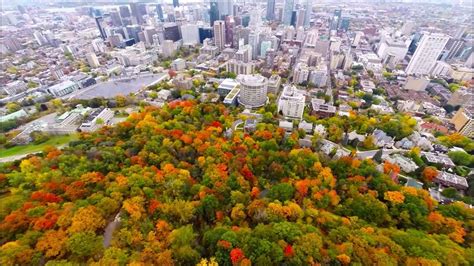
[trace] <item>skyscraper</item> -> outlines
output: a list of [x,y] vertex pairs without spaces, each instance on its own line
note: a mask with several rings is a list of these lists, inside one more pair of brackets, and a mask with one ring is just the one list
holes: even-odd
[[162,21],[164,20],[163,11],[161,4],[157,4],[156,7],[156,12],[159,20]]
[[213,31],[212,27],[207,26],[205,27],[200,27],[199,30],[199,41],[201,44],[203,43],[205,39],[209,39],[213,38]]
[[312,10],[312,1],[310,0],[306,0],[305,7],[304,28],[305,26],[305,28],[309,27],[310,23],[310,21]]
[[449,36],[443,34],[431,33],[425,33],[421,39],[416,49],[414,54],[409,63],[405,72],[409,75],[413,74],[418,75],[422,75],[429,74],[435,65],[437,60],[444,48],[449,39]]
[[173,0],[173,6],[175,7],[179,7],[180,6],[179,1],[180,0]]
[[267,0],[266,18],[269,22],[270,21],[274,20],[275,16],[275,0]]
[[219,49],[221,51],[224,49],[225,45],[225,22],[221,20],[218,20],[214,22],[214,27],[213,25],[214,31],[214,42],[215,44]]
[[175,42],[181,39],[181,35],[179,30],[179,26],[175,23],[165,23],[164,28],[163,26],[164,32],[164,39],[167,40],[171,40],[174,42]]
[[102,39],[105,40],[107,37],[104,27],[104,22],[103,17],[95,17],[96,24],[98,28]]
[[128,6],[121,6],[119,7],[120,15],[123,18],[129,18],[131,16],[130,11]]
[[223,17],[229,15],[233,15],[233,1],[231,0],[217,0],[218,2],[219,15],[219,19],[223,19]]
[[232,46],[233,41],[233,37],[235,25],[235,21],[233,16],[226,16],[225,19],[225,28],[226,44],[230,44]]
[[48,43],[47,39],[44,36],[40,31],[35,31],[33,34],[37,42],[40,46],[42,46]]
[[186,25],[181,25],[181,32],[183,39],[183,44],[185,44],[194,45],[199,43],[199,30],[198,25],[194,24],[188,24]]
[[210,9],[209,13],[210,17],[210,25],[211,27],[215,25],[214,24],[215,21],[220,19],[219,14],[219,10],[217,0],[211,0],[210,5]]
[[120,15],[118,11],[111,11],[110,14],[110,18],[113,25],[117,27],[121,27],[123,25]]
[[132,16],[135,18],[136,22],[136,24],[142,24],[143,22],[143,18],[141,14],[140,13],[139,7],[137,3],[130,3],[130,8]]
[[285,0],[284,5],[283,14],[282,18],[283,20],[282,22],[286,25],[291,25],[292,18],[294,5],[294,0]]

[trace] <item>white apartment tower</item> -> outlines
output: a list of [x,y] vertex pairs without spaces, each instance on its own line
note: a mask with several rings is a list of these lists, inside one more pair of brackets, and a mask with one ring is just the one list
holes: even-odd
[[198,44],[200,40],[199,39],[199,28],[197,24],[188,24],[186,25],[182,25],[181,27],[181,31],[184,45],[185,44],[192,44],[190,45]]
[[255,108],[263,106],[267,100],[267,91],[268,79],[261,75],[239,75],[236,80],[240,83],[241,87],[239,98],[239,103],[243,105],[248,108]]
[[88,63],[90,67],[95,68],[99,67],[100,65],[99,61],[95,53],[91,52],[91,53],[86,54],[86,58]]
[[305,96],[297,90],[295,86],[290,85],[286,85],[283,90],[281,95],[278,101],[278,112],[280,112],[286,117],[298,119],[302,118],[304,112],[305,102]]
[[221,52],[224,49],[225,45],[225,22],[221,20],[217,20],[215,21],[214,22],[214,27],[213,25],[214,31],[214,38],[215,46],[217,46]]
[[431,33],[425,33],[421,39],[415,52],[408,65],[405,72],[409,75],[423,75],[430,74],[431,71],[436,64],[437,60],[444,48],[449,39],[449,36],[443,34]]

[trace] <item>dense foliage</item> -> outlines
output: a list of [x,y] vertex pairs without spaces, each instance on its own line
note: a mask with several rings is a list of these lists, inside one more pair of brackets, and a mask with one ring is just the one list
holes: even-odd
[[[298,133],[286,136],[284,131],[271,124],[259,124],[256,131],[249,134],[238,130],[230,136],[225,132],[239,116],[222,105],[182,101],[171,103],[160,109],[148,108],[112,128],[107,127],[94,134],[82,133],[81,138],[62,151],[52,148],[22,161],[1,166],[0,182],[2,191],[0,206],[1,232],[0,265],[51,264],[70,262],[103,265],[197,265],[251,265],[307,265],[311,264],[338,265],[356,264],[379,265],[474,265],[473,211],[458,203],[439,207],[426,191],[399,186],[385,174],[378,171],[374,162],[347,157],[331,161],[313,150],[298,147]],[[112,221],[118,216],[120,220],[110,239]]]

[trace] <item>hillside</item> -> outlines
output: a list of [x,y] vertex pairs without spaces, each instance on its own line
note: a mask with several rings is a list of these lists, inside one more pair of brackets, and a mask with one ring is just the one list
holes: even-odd
[[241,116],[220,105],[182,101],[170,103],[161,109],[148,107],[141,112],[132,114],[126,121],[91,134],[84,133],[63,150],[48,148],[43,153],[15,163],[0,165],[0,183],[2,194],[0,201],[1,236],[0,265],[67,265],[83,263],[101,265],[211,265],[215,262],[223,265],[474,265],[474,212],[460,203],[440,205],[430,197],[427,191],[400,186],[376,169],[376,164],[370,160],[361,161],[351,157],[331,160],[311,149],[299,147],[297,132],[285,137],[285,132],[272,124],[260,123],[252,134],[238,131],[229,136],[225,131]]

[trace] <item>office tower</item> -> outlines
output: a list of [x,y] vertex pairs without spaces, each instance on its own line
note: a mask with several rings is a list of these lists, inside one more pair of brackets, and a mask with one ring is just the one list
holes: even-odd
[[118,11],[111,11],[110,14],[110,18],[113,26],[119,27],[123,26],[122,20]]
[[[119,34],[115,34],[108,36],[107,41],[110,43],[111,47],[120,47],[122,44],[123,40],[123,36]],[[93,50],[97,52],[95,48]]]
[[249,33],[249,37],[248,44],[251,45],[252,49],[252,59],[256,59],[260,50],[259,44],[260,38],[259,34],[261,33],[258,31],[253,31]]
[[128,6],[120,6],[119,9],[120,14],[121,18],[130,18],[131,16],[130,11]]
[[397,64],[403,60],[408,52],[408,48],[409,42],[405,41],[402,39],[394,39],[390,36],[384,35],[381,39],[377,53],[379,57],[385,64],[389,64],[389,63],[393,66]]
[[280,97],[278,101],[278,113],[282,114],[286,117],[298,119],[302,118],[304,112],[305,102],[305,96],[299,91],[298,91],[296,87],[292,85],[285,85]]
[[305,11],[305,16],[304,23],[304,27],[307,28],[310,26],[310,22],[312,10],[312,1],[310,0],[306,0],[305,7],[304,5]]
[[262,41],[260,47],[260,56],[265,57],[268,50],[272,48],[272,42],[269,40],[264,40],[266,41]]
[[244,14],[241,18],[241,22],[242,21],[241,25],[245,27],[248,27],[250,23],[250,17],[247,13],[245,16]]
[[338,9],[339,10],[335,10],[334,13],[333,17],[331,21],[331,30],[337,30],[339,27],[339,25],[342,13],[342,10]]
[[100,65],[99,61],[95,53],[88,53],[86,56],[87,61],[90,67],[95,68],[99,67]]
[[237,76],[237,81],[240,83],[241,87],[239,98],[239,103],[243,105],[248,108],[255,108],[263,106],[267,100],[267,91],[268,79],[262,75],[256,74],[258,75],[241,75]]
[[104,26],[104,21],[103,17],[95,17],[96,24],[98,28],[102,39],[105,40],[107,37],[104,27],[105,25]]
[[445,55],[443,58],[443,60],[449,60],[457,57],[460,53],[464,47],[465,43],[465,41],[461,39],[458,39],[450,38],[446,45],[445,49]]
[[343,30],[341,31],[346,32],[349,30],[350,21],[350,18],[348,17],[342,17],[341,20],[339,27],[339,30]]
[[199,29],[198,25],[194,24],[187,24],[181,26],[181,32],[183,39],[183,44],[192,45],[198,44],[200,42]]
[[411,59],[407,67],[406,72],[409,75],[413,74],[418,75],[422,75],[429,74],[434,66],[449,39],[449,37],[443,34],[431,33],[425,33],[421,39],[412,58]]
[[164,21],[163,10],[161,4],[157,4],[156,7],[156,11],[158,18],[160,21]]
[[293,10],[290,24],[291,25],[295,27],[296,27],[297,11],[295,10]]
[[224,49],[225,45],[225,22],[221,20],[218,20],[214,22],[213,30],[214,28],[214,42],[215,44],[219,49],[221,51]]
[[292,17],[293,16],[294,0],[285,0],[284,3],[283,16],[283,20],[282,22],[286,25],[291,25]]
[[179,26],[175,23],[165,23],[163,27],[164,35],[164,39],[167,40],[171,40],[174,42],[175,42],[181,39],[181,35],[179,30]]
[[233,15],[233,4],[232,0],[216,0],[218,1],[219,19],[223,19],[225,16],[229,15]]
[[145,15],[149,14],[147,12],[146,4],[142,3],[139,3],[138,6],[138,12],[141,18]]
[[139,31],[141,32],[138,32],[138,42],[141,42],[146,43],[146,37],[144,32],[143,31]]
[[225,21],[225,32],[226,44],[230,44],[231,48],[233,45],[233,38],[235,25],[235,21],[233,16],[226,16]]
[[233,47],[238,48],[240,48],[239,42],[242,40],[243,44],[248,44],[248,42],[250,30],[249,28],[244,28],[244,27],[240,25],[241,26],[236,26],[234,30],[233,45]]
[[210,17],[210,26],[212,27],[214,26],[214,22],[220,19],[219,14],[219,10],[217,0],[211,0],[210,5],[210,9],[209,13]]
[[275,1],[277,0],[267,0],[266,19],[269,21],[273,21],[275,18]]
[[300,9],[296,11],[297,15],[296,16],[295,28],[298,28],[304,26],[305,18],[305,13],[306,13],[304,9]]
[[138,33],[142,31],[140,25],[130,25],[126,27],[126,30],[128,39],[134,39],[136,43],[139,39],[138,37]]
[[140,15],[139,5],[136,3],[130,3],[130,6],[131,14],[135,20],[135,23],[133,24],[142,24],[143,22],[143,18],[141,14]]
[[199,28],[199,41],[201,44],[203,43],[205,39],[212,39],[214,35],[213,32],[213,28],[211,27],[204,26]]
[[179,1],[180,0],[173,0],[173,5],[175,8],[180,6]]
[[36,30],[33,34],[37,42],[40,46],[42,46],[48,43],[47,39],[44,36],[41,32],[37,31]]
[[145,43],[150,46],[153,44],[153,36],[157,34],[158,33],[156,29],[153,27],[147,27],[144,29]]

